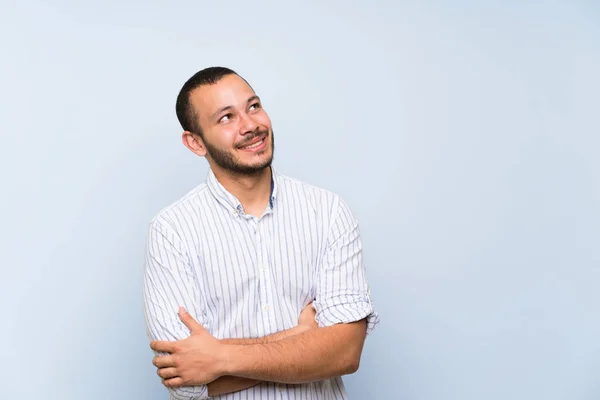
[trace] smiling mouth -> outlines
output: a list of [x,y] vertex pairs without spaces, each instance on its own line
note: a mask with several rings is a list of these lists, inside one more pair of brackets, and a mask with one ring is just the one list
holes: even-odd
[[268,134],[265,134],[261,139],[255,142],[253,141],[256,139],[252,139],[251,143],[245,146],[241,147],[240,148],[240,149],[245,150],[250,150],[256,148],[260,146],[264,143],[267,138]]
[[242,149],[252,149],[257,147],[261,145],[264,141],[264,139],[260,140],[260,141],[248,146],[242,147]]

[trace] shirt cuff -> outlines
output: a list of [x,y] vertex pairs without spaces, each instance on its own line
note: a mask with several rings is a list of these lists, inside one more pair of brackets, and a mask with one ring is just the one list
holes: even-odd
[[379,315],[374,309],[371,301],[368,296],[354,295],[343,295],[332,299],[328,299],[324,302],[315,302],[316,320],[320,327],[329,326],[341,323],[349,323],[358,321],[367,318],[367,336],[371,333],[379,322]]

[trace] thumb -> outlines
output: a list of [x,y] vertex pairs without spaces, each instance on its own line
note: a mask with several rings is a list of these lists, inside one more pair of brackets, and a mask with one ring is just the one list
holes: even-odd
[[192,334],[199,333],[205,330],[186,310],[184,307],[180,307],[179,310],[179,315],[180,319],[186,326],[190,331]]

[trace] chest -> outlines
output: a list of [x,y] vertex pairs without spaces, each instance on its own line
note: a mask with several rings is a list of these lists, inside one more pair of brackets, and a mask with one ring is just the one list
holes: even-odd
[[260,218],[219,214],[207,218],[198,229],[198,244],[195,259],[202,295],[213,321],[226,321],[234,327],[237,323],[243,325],[244,318],[255,318],[266,313],[270,314],[275,324],[269,330],[285,329],[296,322],[298,314],[307,303],[314,299],[317,273],[325,248],[326,225],[309,208],[292,212],[270,212]]

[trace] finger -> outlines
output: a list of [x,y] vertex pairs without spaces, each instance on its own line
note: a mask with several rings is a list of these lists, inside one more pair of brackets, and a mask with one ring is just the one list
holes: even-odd
[[175,342],[163,341],[152,341],[150,344],[151,349],[152,349],[158,352],[172,353],[175,352],[175,346],[176,348]]
[[184,383],[183,379],[181,377],[177,377],[175,378],[167,379],[163,379],[162,382],[164,386],[169,387],[178,387],[183,385]]
[[198,333],[205,330],[204,329],[187,311],[186,311],[184,307],[180,307],[179,312],[179,314],[181,321],[187,326],[191,333]]
[[159,368],[175,367],[175,361],[173,356],[169,355],[164,355],[166,356],[157,356],[153,358],[153,365]]
[[177,369],[172,367],[167,367],[169,368],[160,368],[157,370],[157,374],[162,378],[164,379],[168,379],[178,377],[178,373]]

